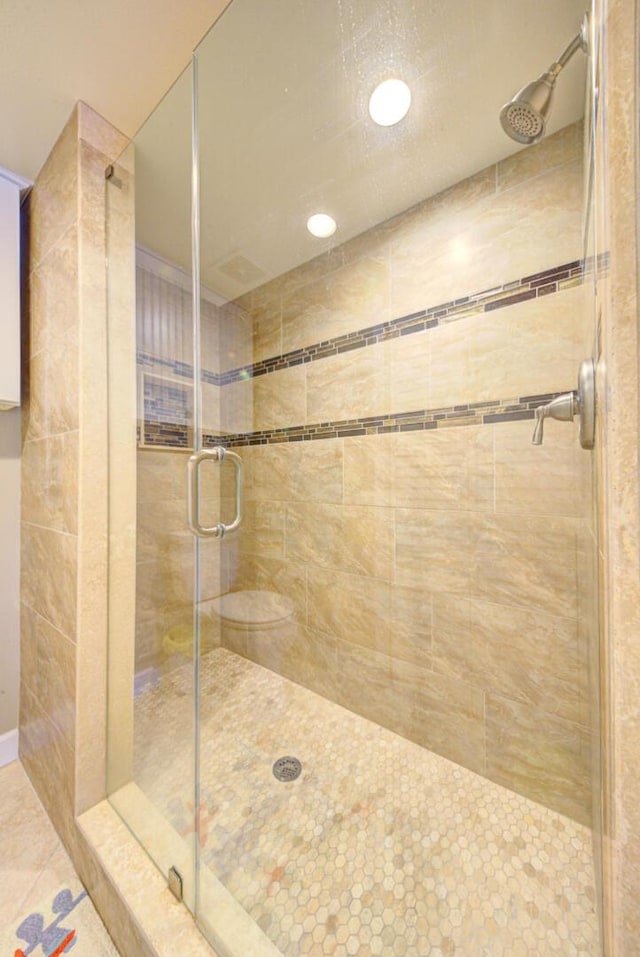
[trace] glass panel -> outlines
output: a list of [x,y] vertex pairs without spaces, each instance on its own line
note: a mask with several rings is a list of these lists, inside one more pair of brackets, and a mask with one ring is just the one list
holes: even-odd
[[183,877],[186,904],[194,906],[195,777],[194,642],[193,632],[194,540],[186,525],[187,461],[193,442],[194,400],[191,255],[192,68],[185,71],[137,135],[107,184],[109,249],[111,543],[109,741],[109,799],[166,877],[173,865]]
[[[200,661],[199,923],[221,954],[280,954],[562,953],[567,940],[587,955],[600,954],[592,833],[598,710],[593,652],[597,645],[590,455],[578,446],[577,424],[546,419],[543,445],[531,444],[536,408],[575,388],[579,362],[593,352],[592,263],[584,256],[584,55],[579,51],[561,76],[545,140],[523,151],[497,122],[502,104],[555,60],[582,24],[582,3],[546,1],[524,25],[522,7],[373,2],[236,0],[197,49],[200,238],[201,332],[214,343],[200,373],[212,414],[203,423],[202,445],[230,448],[241,457],[245,474],[243,523],[222,541],[210,567],[222,570],[211,583],[200,582],[198,609],[216,637]],[[381,80],[403,79],[412,91],[409,112],[393,125],[378,125],[369,114],[370,96]],[[234,471],[226,462],[221,472],[219,515],[232,515]],[[334,217],[335,231],[314,237],[306,225],[314,213]]]

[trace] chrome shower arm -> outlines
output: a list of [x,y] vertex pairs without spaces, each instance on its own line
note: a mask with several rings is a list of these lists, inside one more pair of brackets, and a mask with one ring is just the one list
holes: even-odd
[[[556,75],[564,68],[578,50],[581,50],[587,54],[588,48],[588,14],[585,15],[580,32],[575,36],[560,56],[550,68]],[[557,70],[553,69],[557,67]]]
[[589,54],[590,20],[588,11],[584,16],[580,30],[573,38],[557,60],[552,63],[548,70],[533,81],[524,86],[509,102],[504,105],[500,113],[500,122],[506,134],[517,142],[529,145],[539,142],[545,134],[546,122],[550,111],[557,78],[565,66],[579,49]]

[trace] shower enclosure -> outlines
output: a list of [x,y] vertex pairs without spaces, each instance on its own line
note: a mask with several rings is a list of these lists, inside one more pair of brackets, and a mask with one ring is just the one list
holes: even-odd
[[[108,779],[111,801],[220,955],[600,955],[600,804],[598,658],[592,453],[579,447],[577,422],[546,421],[542,445],[532,445],[536,409],[575,389],[580,362],[595,353],[594,287],[607,262],[595,259],[590,206],[597,50],[567,63],[542,142],[524,149],[504,136],[498,114],[508,97],[547,65],[583,23],[584,7],[573,0],[538,4],[534,13],[517,5],[440,5],[363,0],[233,0],[107,178],[110,383],[111,553]],[[377,125],[368,112],[371,91],[392,76],[411,89],[410,111],[391,126]],[[305,224],[318,212],[335,220],[332,234],[314,237]]]

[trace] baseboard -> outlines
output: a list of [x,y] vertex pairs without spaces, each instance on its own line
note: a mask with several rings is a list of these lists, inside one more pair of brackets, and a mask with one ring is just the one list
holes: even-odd
[[19,736],[18,729],[16,728],[0,736],[0,768],[18,759],[18,755],[19,751],[18,746]]

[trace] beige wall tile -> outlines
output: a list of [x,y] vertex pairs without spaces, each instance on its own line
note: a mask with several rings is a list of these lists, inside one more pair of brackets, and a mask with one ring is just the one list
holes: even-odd
[[394,457],[396,446],[395,436],[389,434],[371,437],[344,438],[344,504],[359,505],[388,506],[393,504],[395,496],[394,487]]
[[479,773],[485,772],[484,722],[484,694],[470,684],[457,678],[436,675],[426,669],[396,661],[393,665],[393,683],[403,699],[410,703],[410,721],[407,736],[419,744]]
[[319,441],[299,443],[288,443],[290,466],[290,480],[291,500],[301,502],[343,503],[343,442],[337,438]]
[[497,189],[507,189],[542,174],[546,174],[553,168],[576,161],[582,154],[583,147],[584,125],[582,120],[567,126],[537,144],[521,150],[497,164]]
[[396,530],[396,553],[395,558],[396,582],[416,588],[424,588],[436,593],[444,592],[462,596],[470,594],[481,519],[470,512],[455,513],[443,511],[410,509],[398,509],[395,514]]
[[479,510],[493,510],[493,449],[491,429],[484,426],[473,426],[462,429],[434,430],[394,435],[393,480],[395,505],[404,508],[453,508]]
[[285,555],[285,507],[283,503],[272,502],[267,509],[260,504],[247,502],[242,526],[240,530],[241,550],[246,554],[267,558],[283,559]]
[[433,670],[465,681],[475,688],[528,703],[533,709],[555,715],[576,723],[585,723],[589,710],[586,667],[579,650],[578,624],[574,619],[560,618],[509,606],[436,594],[433,599]]
[[494,428],[495,453],[495,502],[497,511],[581,517],[591,491],[587,484],[591,479],[585,466],[590,460],[589,454],[580,447],[575,423],[561,423],[549,420],[545,423],[544,442],[542,446],[531,445],[532,421],[504,423]]
[[581,246],[582,166],[580,151],[578,159],[495,193],[495,167],[471,179],[476,189],[461,189],[459,198],[454,195],[455,187],[439,198],[437,207],[430,201],[413,213],[412,221],[406,213],[394,238],[391,256],[392,295],[391,315],[403,315],[507,282],[580,257]]
[[388,268],[385,262],[364,258],[346,265],[327,277],[296,287],[282,297],[282,323],[283,351],[288,352],[313,343],[374,325],[388,318]]
[[137,559],[141,561],[157,559],[159,555],[166,547],[164,543],[167,536],[186,534],[186,502],[169,499],[165,501],[141,501],[138,510],[137,535]]
[[91,144],[93,148],[100,151],[112,160],[119,158],[129,142],[128,138],[87,104],[80,101],[77,108],[77,125],[79,138]]
[[218,333],[218,368],[212,371],[223,372],[249,364],[255,361],[253,353],[253,328],[251,312],[236,302],[230,302],[220,308],[219,312]]
[[283,300],[289,298],[293,291],[303,285],[310,284],[337,272],[344,264],[345,258],[342,246],[338,246],[313,258],[274,280],[269,284],[280,291]]
[[[472,357],[475,344],[482,333],[477,316],[434,328],[429,334],[429,367],[426,379],[428,385],[427,398],[427,408],[434,409],[469,402],[479,401],[476,379],[472,379]],[[490,388],[491,398],[500,397]],[[486,386],[485,382],[481,379],[481,386]],[[488,369],[492,367],[488,361]]]
[[[271,630],[252,629],[245,634],[243,651],[241,644],[236,650],[253,661],[315,692],[331,699],[335,699],[336,641],[332,635],[307,628],[293,620],[287,620]],[[229,636],[229,630],[223,629],[223,636]]]
[[[430,389],[430,380],[432,361],[432,330],[391,339],[387,347],[390,358],[390,410],[397,413],[422,410],[429,408],[431,400]],[[461,371],[454,366],[455,374],[460,375]]]
[[67,432],[54,436],[24,443],[22,453],[22,512],[32,523],[53,529],[77,533],[77,480],[78,432]]
[[450,189],[403,213],[392,222],[390,259],[391,281],[390,315],[394,317],[406,315],[492,285],[486,274],[486,258],[481,251],[482,243],[473,235],[473,229],[482,212],[490,208],[495,191],[495,169],[491,167]]
[[[483,313],[438,327],[425,334],[429,342],[429,361],[427,407],[430,408],[575,389],[578,365],[582,357],[586,288],[578,286],[553,295],[516,304],[488,313]],[[409,394],[418,387],[414,386],[406,389]],[[401,366],[394,375],[396,379],[401,373]]]
[[307,422],[312,423],[377,415],[390,412],[390,362],[388,342],[340,354],[307,365]]
[[78,182],[77,151],[78,121],[75,108],[39,174],[35,185],[30,195],[30,255],[32,265],[37,265],[77,219],[78,212],[77,195]]
[[48,372],[46,386],[47,427],[50,434],[76,430],[79,426],[79,405],[78,401],[79,371],[78,341],[73,333],[69,333],[65,340],[57,341],[51,350],[48,360]]
[[231,590],[263,590],[282,595],[291,600],[295,608],[297,622],[303,624],[307,623],[307,596],[306,569],[302,565],[277,559],[254,555],[248,555],[243,557],[235,575],[229,585]]
[[582,251],[583,162],[581,147],[574,161],[548,170],[542,175],[527,180],[508,189],[498,191],[491,212],[491,225],[484,233],[491,246],[487,258],[498,276],[522,277],[556,265],[579,259]]
[[253,323],[253,361],[257,362],[266,358],[281,355],[284,350],[282,342],[281,300],[280,291],[277,283],[270,283],[253,291],[251,295],[251,312]]
[[189,453],[180,451],[155,451],[147,449],[138,449],[136,458],[139,493],[139,500],[145,502],[169,499],[183,501],[185,497],[187,460]]
[[75,766],[74,751],[69,746],[64,734],[46,715],[29,690],[23,684],[20,697],[20,759],[60,837],[67,848],[73,850],[75,835],[74,813],[75,801]]
[[77,552],[78,544],[76,536],[22,522],[22,580],[21,589],[23,601],[68,637],[75,640],[76,632],[77,588]]
[[545,298],[532,300],[498,310],[473,324],[473,320],[462,320],[470,325],[468,330],[460,329],[460,334],[469,333],[469,376],[468,391],[463,388],[462,402],[540,394],[576,388],[578,366],[582,358],[586,287],[578,286]]
[[40,439],[47,436],[48,432],[46,419],[47,415],[46,399],[47,365],[47,353],[43,351],[24,363],[21,387],[22,399],[22,435],[24,441]]
[[76,265],[79,239],[77,223],[73,221],[45,257],[31,272],[29,282],[29,353],[32,357],[43,349],[51,349],[53,345],[73,331],[77,322],[78,297]]
[[[245,492],[248,499],[261,503],[276,501],[285,501],[290,498],[291,458],[294,443],[283,442],[263,446],[243,447],[237,450],[243,461],[244,468]],[[264,503],[263,507],[269,507]]]
[[202,432],[207,433],[219,434],[222,430],[222,424],[220,402],[220,387],[209,383],[203,382],[201,386],[202,406]]
[[341,640],[426,667],[430,667],[431,649],[431,598],[420,590],[395,588],[389,584],[363,577],[343,574],[316,568],[309,574],[308,591],[308,606],[309,626],[313,629],[336,635]]
[[393,542],[393,524],[387,510],[382,509],[348,506],[319,505],[310,503],[306,505],[288,504],[286,518],[286,552],[288,560],[389,580],[392,572]]
[[391,657],[361,646],[337,639],[336,644],[336,701],[344,707],[372,721],[406,735],[409,725],[409,716],[406,708],[401,707],[402,693],[393,682],[393,661]]
[[25,658],[28,667],[24,675],[25,684],[43,712],[64,737],[69,748],[74,749],[75,738],[76,645],[66,637],[29,606],[22,604],[23,648],[28,649]]
[[479,527],[472,578],[472,593],[487,600],[527,607],[555,615],[573,618],[577,617],[577,521],[570,519],[550,517],[484,515]]
[[487,695],[487,774],[491,779],[573,818],[586,825],[591,824],[591,809],[590,746],[589,733],[577,725],[532,709],[529,705],[493,695]]
[[251,379],[254,407],[254,429],[258,430],[288,427],[304,423],[306,388],[305,373],[303,365],[276,372]]
[[300,626],[295,633],[297,637],[289,656],[285,661],[283,674],[290,679],[331,700],[335,700],[336,693],[335,688],[336,675],[338,667],[337,642],[334,636],[305,627]]
[[201,369],[212,372],[220,372],[220,329],[222,321],[220,308],[204,299],[201,299],[200,308],[200,323]]
[[432,633],[432,595],[424,589],[407,587],[397,583],[392,587],[391,604],[394,626],[391,648],[391,654],[396,659],[414,663],[425,667],[431,654],[429,637]]
[[249,460],[248,470],[250,474],[247,486],[247,495],[267,507],[269,501],[281,501],[341,503],[343,499],[343,440],[331,439],[314,442],[279,443],[240,449],[241,458]]
[[415,587],[424,586],[433,591],[473,597],[492,602],[528,607],[560,616],[576,618],[577,611],[576,566],[577,524],[570,519],[523,516],[502,516],[483,513],[398,509],[396,515],[396,572],[398,581]]
[[170,627],[180,622],[173,621],[169,624],[166,623],[165,615],[160,613],[149,619],[138,619],[135,624],[134,636],[135,644],[133,657],[134,661],[134,668],[137,673],[147,667],[160,665],[165,659],[165,653],[162,646],[162,639]]
[[221,387],[220,394],[220,421],[222,432],[237,433],[254,431],[254,382],[258,380],[249,379],[232,382]]
[[59,339],[52,339],[52,345],[32,358],[28,365],[27,378],[24,386],[28,403],[28,418],[23,433],[27,439],[37,439],[54,434],[78,430],[79,423],[78,394],[78,343],[75,333],[71,332]]
[[156,618],[159,609],[164,607],[166,603],[165,591],[166,585],[166,575],[162,566],[157,560],[136,563],[136,619],[142,621]]

